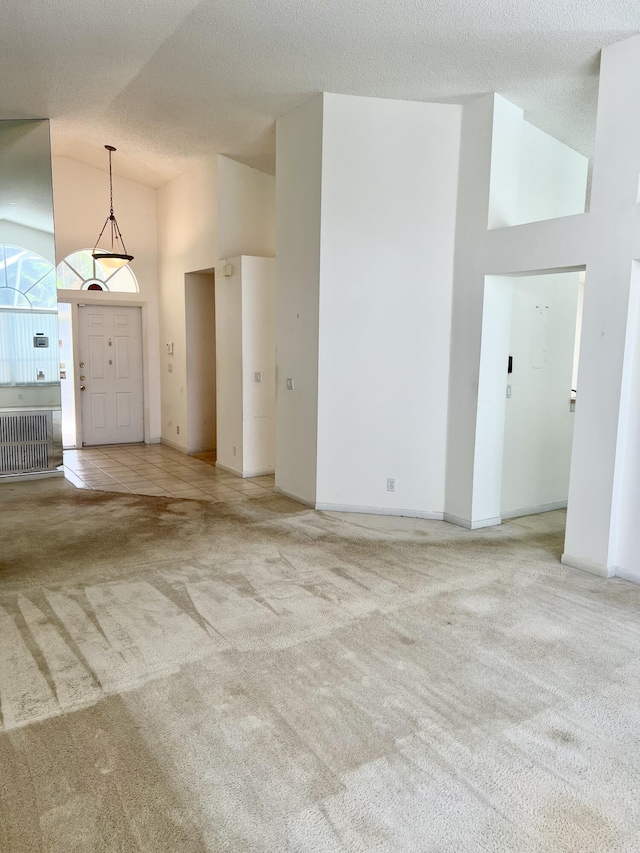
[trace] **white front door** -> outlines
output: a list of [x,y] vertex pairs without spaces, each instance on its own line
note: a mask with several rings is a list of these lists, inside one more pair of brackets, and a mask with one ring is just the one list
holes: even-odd
[[136,307],[96,306],[79,306],[79,365],[76,376],[81,389],[82,445],[97,445],[142,442],[144,437],[143,407],[141,309]]

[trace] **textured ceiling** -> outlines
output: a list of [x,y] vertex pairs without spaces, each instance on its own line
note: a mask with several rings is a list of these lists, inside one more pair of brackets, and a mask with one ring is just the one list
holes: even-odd
[[113,171],[156,187],[211,153],[221,152],[268,172],[274,165],[274,119],[321,91],[416,100],[459,102],[495,90],[525,109],[528,120],[588,155],[593,145],[599,47],[640,32],[640,3],[631,0],[403,0],[163,0],[5,0],[0,38],[0,118],[51,117],[54,152],[106,168],[105,142],[118,146]]

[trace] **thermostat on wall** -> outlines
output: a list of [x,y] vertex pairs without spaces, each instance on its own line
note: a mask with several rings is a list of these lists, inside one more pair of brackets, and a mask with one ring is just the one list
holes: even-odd
[[42,333],[37,333],[33,339],[33,346],[37,348],[49,348],[49,338]]

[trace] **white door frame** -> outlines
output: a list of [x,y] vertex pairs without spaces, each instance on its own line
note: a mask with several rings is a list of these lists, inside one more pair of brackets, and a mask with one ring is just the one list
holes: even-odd
[[114,307],[137,307],[141,308],[142,342],[143,409],[144,444],[150,444],[149,395],[149,362],[148,305],[146,300],[140,298],[140,293],[130,293],[104,291],[70,290],[59,289],[57,292],[58,302],[66,303],[71,305],[72,348],[74,369],[75,437],[75,448],[82,448],[82,413],[79,384],[75,379],[75,374],[78,369],[79,337],[79,329],[78,307],[82,305],[100,305]]

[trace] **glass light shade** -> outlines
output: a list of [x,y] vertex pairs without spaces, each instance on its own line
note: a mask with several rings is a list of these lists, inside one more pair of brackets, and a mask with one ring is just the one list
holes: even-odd
[[128,264],[133,258],[133,256],[122,254],[103,252],[94,252],[91,256],[103,266],[112,269],[120,268]]

